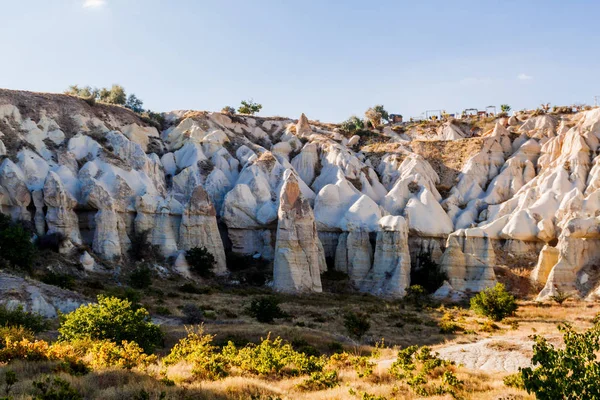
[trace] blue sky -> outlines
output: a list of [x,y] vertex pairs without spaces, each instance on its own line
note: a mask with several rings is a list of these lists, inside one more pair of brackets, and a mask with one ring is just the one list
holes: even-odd
[[593,103],[593,95],[600,95],[600,31],[598,27],[599,1],[451,1],[259,0],[253,1],[149,0],[2,0],[0,87],[38,91],[61,92],[70,84],[104,86],[119,83],[145,101],[145,107],[158,111],[178,109],[220,110],[225,105],[238,106],[240,99],[253,98],[264,105],[261,115],[281,115],[295,117],[304,111],[311,119],[338,122],[353,114],[361,115],[371,105],[384,104],[389,111],[413,117],[429,109],[444,109],[451,112],[507,103],[516,109],[537,107],[542,101],[554,104]]

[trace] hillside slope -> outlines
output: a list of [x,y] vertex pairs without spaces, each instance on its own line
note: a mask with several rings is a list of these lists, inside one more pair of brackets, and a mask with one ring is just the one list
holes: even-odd
[[409,130],[400,134],[387,127],[371,134],[375,138],[347,137],[334,125],[309,122],[304,115],[298,120],[190,111],[167,115],[170,126],[161,132],[140,120],[137,115],[124,108],[99,104],[92,106],[72,96],[0,90],[0,208],[14,218],[32,222],[38,235],[59,232],[67,239],[60,247],[66,255],[87,245],[100,257],[111,262],[126,257],[133,236],[148,231],[148,240],[173,262],[168,266],[184,276],[190,276],[182,252],[194,247],[205,247],[216,257],[218,274],[227,275],[226,255],[229,251],[275,261],[275,290],[297,292],[321,290],[320,272],[331,269],[347,273],[354,289],[379,295],[402,296],[410,283],[410,270],[420,268],[421,255],[427,254],[447,272],[449,283],[438,295],[453,297],[493,285],[502,269],[525,269],[544,299],[560,289],[575,292],[582,297],[598,295],[600,246],[600,108],[569,115],[521,116],[497,120],[493,129],[474,131],[457,122],[441,123],[427,135]]

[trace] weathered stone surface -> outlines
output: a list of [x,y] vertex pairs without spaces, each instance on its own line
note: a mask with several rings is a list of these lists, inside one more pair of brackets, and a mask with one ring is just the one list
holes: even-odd
[[185,207],[182,217],[179,234],[179,247],[183,250],[188,250],[195,247],[205,247],[215,258],[216,262],[214,272],[219,275],[227,274],[224,248],[218,228],[216,217],[216,212],[212,204],[206,191],[201,186],[197,186],[194,190],[189,201]]
[[280,196],[280,204],[278,212],[278,223],[274,264],[274,273],[273,288],[278,291],[295,293],[300,292],[322,292],[320,274],[325,267],[325,259],[323,249],[319,240],[313,213],[308,200],[301,194],[297,174],[293,173],[286,173],[285,181]]

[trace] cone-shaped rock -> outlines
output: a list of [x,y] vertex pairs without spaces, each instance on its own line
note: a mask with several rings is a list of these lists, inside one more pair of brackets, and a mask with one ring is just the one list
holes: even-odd
[[298,182],[298,177],[291,170],[287,170],[284,175],[285,182],[280,193],[280,203],[278,211],[278,223],[274,264],[274,289],[283,292],[322,292],[320,274],[321,268],[325,266],[325,259],[323,249],[318,236],[313,212],[307,199],[302,195]]

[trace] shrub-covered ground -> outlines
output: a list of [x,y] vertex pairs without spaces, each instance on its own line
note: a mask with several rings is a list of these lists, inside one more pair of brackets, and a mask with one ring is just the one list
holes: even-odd
[[[448,399],[533,399],[525,390],[505,386],[503,379],[510,374],[473,371],[438,359],[435,350],[448,344],[471,343],[488,337],[517,338],[535,334],[558,337],[557,322],[570,321],[577,330],[589,327],[597,311],[595,304],[567,300],[564,304],[520,302],[515,315],[495,322],[470,310],[468,304],[456,306],[436,304],[416,295],[403,300],[386,300],[367,295],[329,293],[306,296],[277,295],[264,288],[223,286],[218,284],[155,279],[144,289],[117,287],[90,279],[80,285],[88,296],[104,295],[125,298],[131,302],[110,303],[108,316],[99,310],[89,313],[78,312],[59,321],[32,325],[37,334],[18,327],[32,317],[1,312],[2,323],[14,326],[0,329],[0,395],[12,399],[49,398],[132,399],[405,399],[419,398]],[[139,319],[145,314],[141,308],[148,309],[154,323],[161,324],[162,335],[152,334],[153,346],[145,345],[149,354],[128,336],[117,330],[121,321],[134,321],[136,328],[151,321]],[[92,329],[95,323],[104,329]],[[362,335],[355,335],[358,326]],[[196,326],[184,326],[192,321]]]

